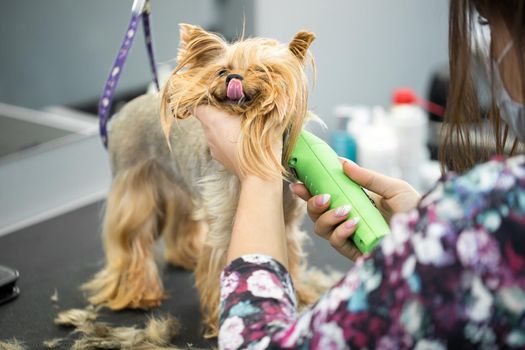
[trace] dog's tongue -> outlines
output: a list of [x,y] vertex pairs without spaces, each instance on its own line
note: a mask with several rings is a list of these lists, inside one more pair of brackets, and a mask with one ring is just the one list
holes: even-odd
[[244,96],[242,84],[241,80],[234,78],[229,81],[227,88],[227,97],[231,100],[232,100],[236,101],[240,99]]

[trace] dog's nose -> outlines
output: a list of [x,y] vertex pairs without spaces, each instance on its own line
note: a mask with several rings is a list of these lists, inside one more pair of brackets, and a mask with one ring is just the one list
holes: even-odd
[[243,80],[243,76],[242,76],[238,74],[229,74],[226,78],[226,85],[228,85],[231,80],[234,79],[238,79],[242,81]]

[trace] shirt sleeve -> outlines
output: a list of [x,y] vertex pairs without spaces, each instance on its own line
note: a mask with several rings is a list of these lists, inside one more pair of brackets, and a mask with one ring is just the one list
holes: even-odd
[[444,178],[423,198],[415,211],[394,216],[391,222],[391,232],[371,255],[359,259],[351,270],[314,305],[300,314],[296,313],[296,303],[291,279],[285,268],[270,257],[259,255],[242,256],[226,267],[221,277],[221,301],[219,343],[221,349],[309,348],[316,349],[371,348],[398,348],[435,349],[474,347],[499,348],[524,348],[525,342],[525,156],[506,160],[496,159],[475,168],[462,176],[451,175]]

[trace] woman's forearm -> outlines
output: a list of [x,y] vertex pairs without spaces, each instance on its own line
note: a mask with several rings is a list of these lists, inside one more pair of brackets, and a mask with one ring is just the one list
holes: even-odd
[[283,185],[281,179],[263,180],[254,176],[249,176],[241,182],[241,190],[227,258],[229,262],[245,254],[263,254],[271,256],[287,267],[287,257],[283,207]]

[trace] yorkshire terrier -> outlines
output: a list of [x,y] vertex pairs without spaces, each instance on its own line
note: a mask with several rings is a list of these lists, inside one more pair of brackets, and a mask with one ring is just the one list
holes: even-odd
[[[160,94],[141,96],[130,102],[116,115],[110,126],[109,149],[113,179],[106,205],[103,229],[103,240],[106,258],[105,267],[83,286],[89,292],[89,301],[94,304],[102,304],[112,309],[157,307],[165,295],[154,257],[154,243],[160,236],[164,236],[164,258],[171,264],[194,271],[208,337],[216,335],[218,330],[219,278],[224,266],[239,195],[239,180],[212,158],[199,122],[191,115],[198,105],[208,104],[241,117],[240,157],[242,169],[263,176],[287,176],[285,165],[307,115],[308,85],[304,67],[312,60],[308,48],[315,37],[311,32],[301,31],[286,45],[271,39],[259,38],[242,39],[230,45],[217,35],[196,26],[181,24],[177,66]],[[289,266],[300,304],[309,304],[317,298],[319,292],[308,287],[302,278],[305,267],[305,256],[302,245],[306,236],[300,228],[305,206],[285,185],[283,197]],[[282,160],[276,157],[271,148],[272,141],[286,134]],[[280,175],[268,170],[280,168]]]

